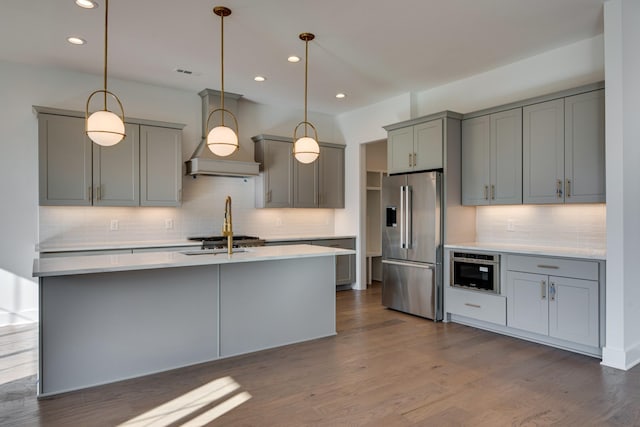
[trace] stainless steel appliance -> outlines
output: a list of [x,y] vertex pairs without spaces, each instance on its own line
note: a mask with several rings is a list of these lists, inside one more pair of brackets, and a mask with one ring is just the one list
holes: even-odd
[[466,252],[453,252],[451,255],[450,278],[450,286],[459,287],[496,293],[500,292],[499,286],[500,266],[499,268],[500,256],[497,254],[490,254],[464,251]]
[[387,176],[383,180],[382,192],[383,220],[382,247],[382,268],[383,272],[382,291],[382,304],[387,307],[434,320],[442,320],[442,253],[441,238],[442,234],[441,199],[442,174],[438,171]]

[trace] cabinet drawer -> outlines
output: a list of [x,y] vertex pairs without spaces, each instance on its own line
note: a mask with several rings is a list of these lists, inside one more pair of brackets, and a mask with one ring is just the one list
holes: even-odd
[[526,272],[541,274],[590,280],[599,280],[598,269],[598,263],[593,261],[575,260],[556,258],[511,255],[507,256],[507,270]]
[[446,287],[445,310],[447,312],[501,325],[506,325],[506,300],[505,296],[487,294],[475,291],[469,291]]

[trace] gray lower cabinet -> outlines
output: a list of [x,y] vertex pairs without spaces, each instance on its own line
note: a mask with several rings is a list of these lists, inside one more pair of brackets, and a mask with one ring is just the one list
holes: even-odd
[[[355,255],[341,255],[336,257],[336,286],[350,285],[356,281],[356,259]],[[277,245],[285,245],[308,244],[321,246],[355,250],[355,238],[341,238],[339,239],[300,240],[270,240],[265,244],[270,246]]]
[[159,122],[139,121],[161,125],[159,126],[125,122],[126,138],[112,147],[102,147],[92,143],[84,133],[85,120],[82,113],[41,107],[33,107],[38,114],[39,164],[39,205],[103,206],[180,206],[182,179],[181,144],[181,125],[175,124],[165,127]]
[[471,205],[522,204],[522,108],[516,108],[510,110],[468,119],[462,121],[462,171],[462,205]]
[[531,105],[523,107],[523,195],[524,203],[584,203],[605,202],[605,154],[604,131],[604,89]]
[[598,266],[597,262],[522,256],[509,256],[506,287],[507,295],[507,326],[521,330],[573,343],[591,347],[598,347],[600,334]]
[[259,135],[252,138],[255,143],[255,161],[260,163],[260,174],[256,179],[255,206],[259,208],[344,208],[344,145],[321,142],[319,159],[309,164],[302,164],[294,159],[292,153],[292,138],[269,135]]

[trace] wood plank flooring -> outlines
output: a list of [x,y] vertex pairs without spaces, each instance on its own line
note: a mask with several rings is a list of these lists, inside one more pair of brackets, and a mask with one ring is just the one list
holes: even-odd
[[[436,323],[383,308],[380,304],[380,285],[376,284],[366,291],[344,291],[337,294],[337,336],[199,365],[41,400],[35,398],[35,367],[37,332],[33,326],[0,329],[0,426],[148,426],[209,425],[232,426],[524,426],[640,426],[640,366],[626,372],[600,366],[596,359],[455,324]],[[160,414],[149,413],[160,407]]]

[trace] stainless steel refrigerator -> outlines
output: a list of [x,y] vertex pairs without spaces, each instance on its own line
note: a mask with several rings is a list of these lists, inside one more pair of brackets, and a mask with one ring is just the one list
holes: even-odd
[[442,251],[441,238],[442,234],[441,201],[442,174],[438,172],[423,172],[418,173],[395,175],[384,177],[382,191],[383,222],[382,227],[382,268],[383,272],[382,291],[382,304],[389,308],[435,320],[442,320]]

